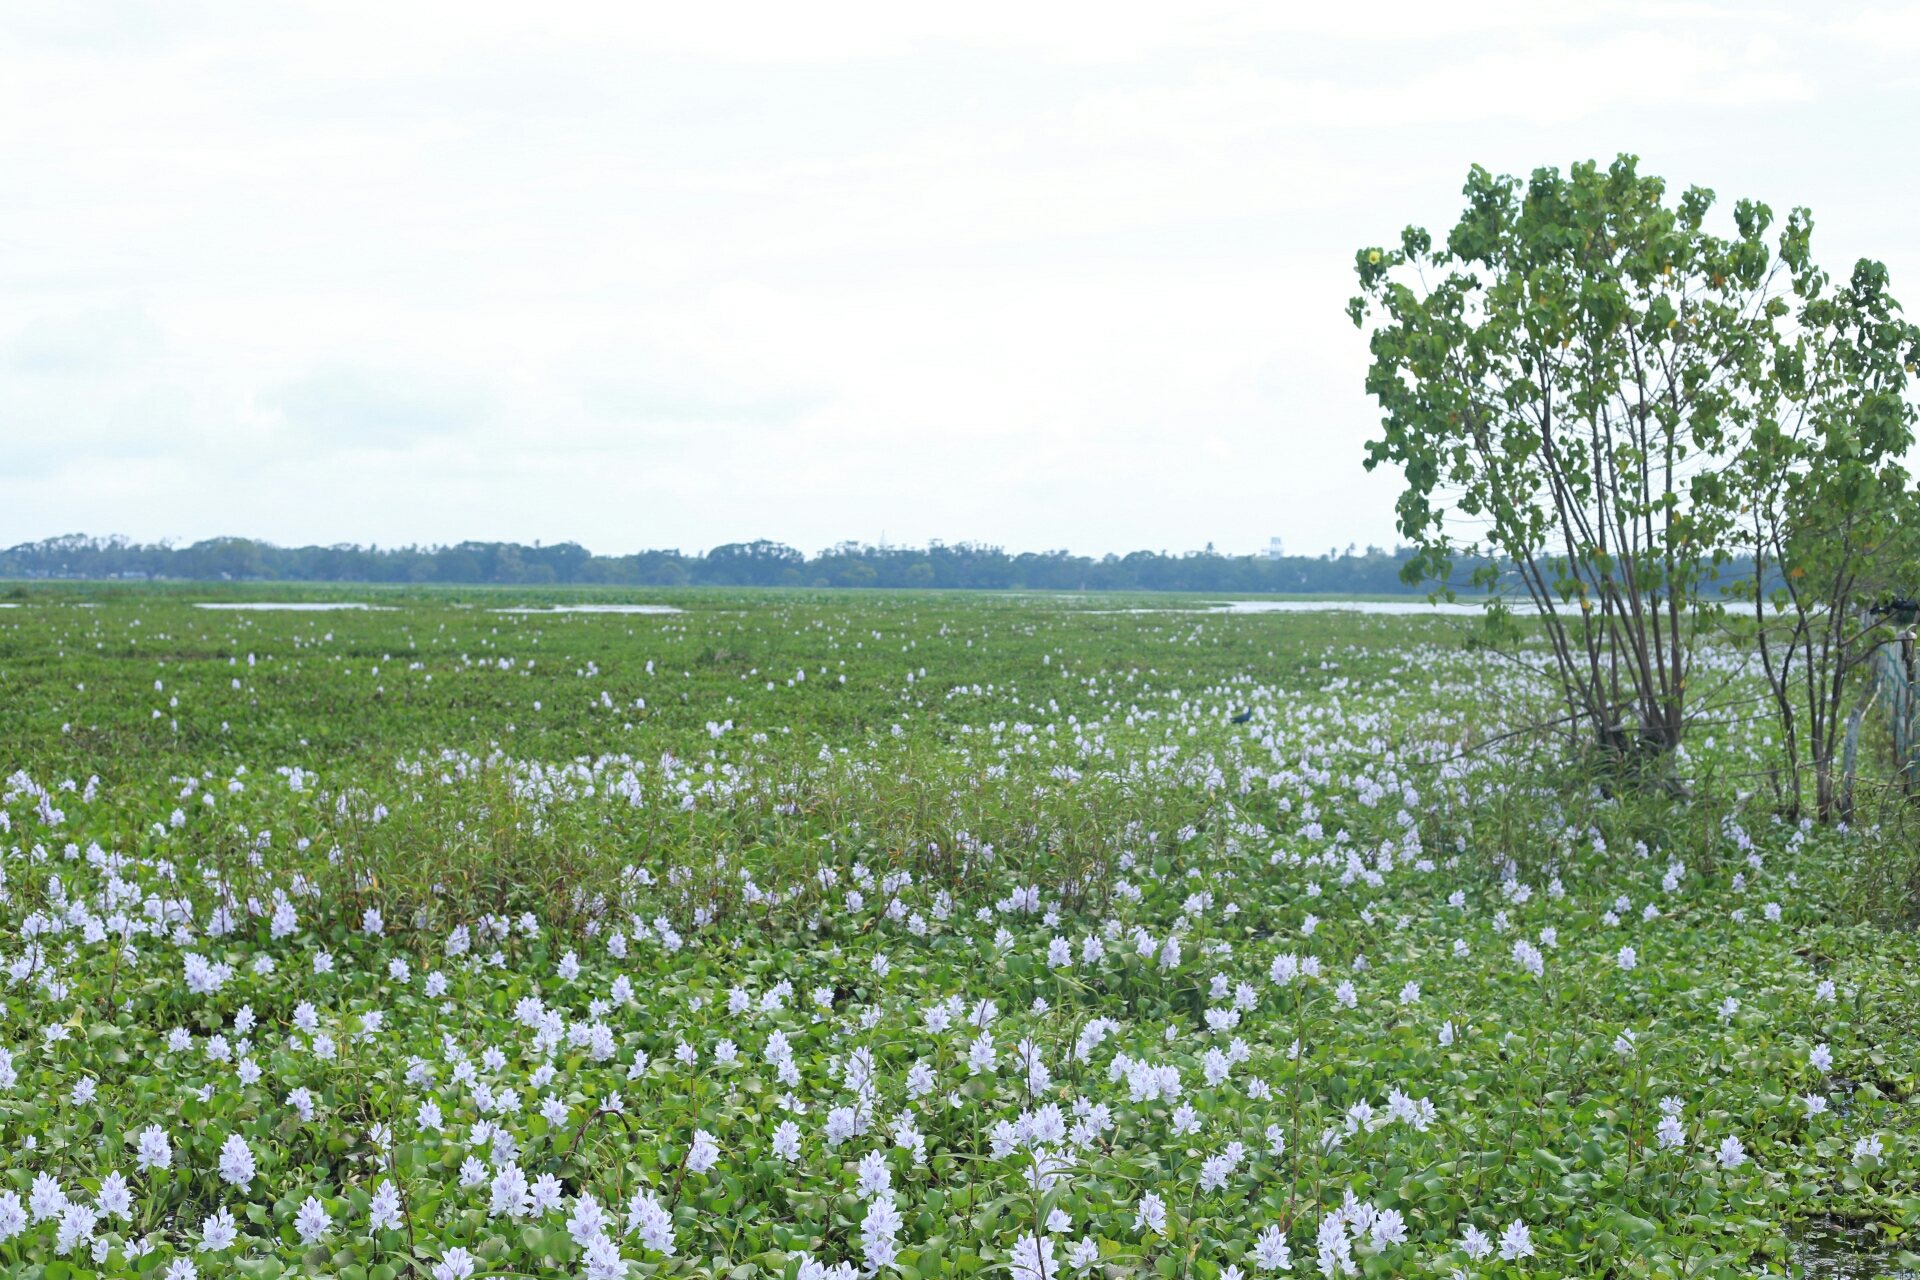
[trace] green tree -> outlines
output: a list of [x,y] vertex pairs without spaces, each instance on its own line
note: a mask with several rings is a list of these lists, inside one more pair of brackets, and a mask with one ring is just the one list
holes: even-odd
[[1816,814],[1825,821],[1841,814],[1846,794],[1839,761],[1844,743],[1843,710],[1850,688],[1865,698],[1865,682],[1852,678],[1894,634],[1887,619],[1860,606],[1896,593],[1910,596],[1915,586],[1920,507],[1901,460],[1913,447],[1915,411],[1906,394],[1920,342],[1920,329],[1902,318],[1883,264],[1863,259],[1839,289],[1812,262],[1808,243],[1811,221],[1797,213],[1781,246],[1801,302],[1792,331],[1782,336],[1771,357],[1771,395],[1728,480],[1739,505],[1740,531],[1755,572],[1738,587],[1752,606],[1757,651],[1783,735],[1788,777],[1781,806],[1797,818],[1802,801],[1804,767],[1811,766]]
[[1587,726],[1614,751],[1672,750],[1703,699],[1693,687],[1695,649],[1721,599],[1716,582],[1729,558],[1733,516],[1724,474],[1752,431],[1785,302],[1782,265],[1764,240],[1773,218],[1767,206],[1744,200],[1734,206],[1731,238],[1705,229],[1714,193],[1694,187],[1667,203],[1666,184],[1623,154],[1606,170],[1591,162],[1536,170],[1526,182],[1473,168],[1464,187],[1468,205],[1442,246],[1410,226],[1397,246],[1362,249],[1356,259],[1362,293],[1348,307],[1356,326],[1372,325],[1367,389],[1383,409],[1383,434],[1368,444],[1367,467],[1391,462],[1406,476],[1396,515],[1414,550],[1402,576],[1451,598],[1455,559],[1481,556],[1471,584],[1491,592],[1489,626],[1512,635],[1510,604],[1522,597],[1538,612],[1570,723]]

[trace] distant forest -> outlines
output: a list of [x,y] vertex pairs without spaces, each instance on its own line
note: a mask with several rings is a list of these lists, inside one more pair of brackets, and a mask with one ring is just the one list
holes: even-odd
[[1001,548],[967,543],[910,548],[841,544],[810,557],[794,548],[766,540],[720,546],[698,555],[660,549],[619,556],[597,556],[575,543],[532,545],[470,541],[443,547],[280,546],[242,538],[215,538],[182,547],[73,535],[17,545],[0,553],[0,579],[365,582],[369,583],[662,586],[760,586],[1347,594],[1414,594],[1398,575],[1407,553],[1374,548],[1321,557],[1227,556],[1208,550],[1175,555],[1144,551],[1096,558],[1056,552],[1009,554]]

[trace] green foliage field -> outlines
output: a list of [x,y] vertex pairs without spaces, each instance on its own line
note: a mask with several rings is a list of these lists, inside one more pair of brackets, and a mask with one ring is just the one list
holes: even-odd
[[[206,588],[35,588],[0,611],[2,1069],[0,1263],[31,1277],[521,1275],[775,1277],[1133,1276],[1599,1274],[1645,1276],[1787,1274],[1807,1219],[1848,1223],[1881,1266],[1901,1268],[1920,1210],[1915,1174],[1917,956],[1910,933],[1879,927],[1911,871],[1889,829],[1843,831],[1775,820],[1760,780],[1777,760],[1765,723],[1706,726],[1682,754],[1683,794],[1583,773],[1524,727],[1553,712],[1555,691],[1474,650],[1450,619],[1210,612],[1197,600],[779,592],[285,591],[287,602],[364,601],[378,610],[238,611]],[[551,612],[551,606],[641,603],[676,613]],[[1732,651],[1708,655],[1717,679],[1750,678]]]

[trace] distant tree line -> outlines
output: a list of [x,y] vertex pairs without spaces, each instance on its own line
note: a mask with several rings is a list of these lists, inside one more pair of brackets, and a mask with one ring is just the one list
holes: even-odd
[[1412,594],[1399,574],[1410,553],[1373,547],[1320,557],[1219,554],[1212,550],[1179,554],[1144,551],[1095,558],[1061,551],[1011,554],[998,547],[966,543],[909,548],[843,543],[814,555],[768,540],[727,544],[696,555],[661,549],[618,556],[597,556],[575,542],[549,545],[469,541],[442,547],[279,546],[245,538],[216,538],[182,547],[71,535],[14,546],[0,553],[0,577],[15,579],[162,579],[198,581],[304,581],[439,584],[687,586],[758,586],[1349,594]]

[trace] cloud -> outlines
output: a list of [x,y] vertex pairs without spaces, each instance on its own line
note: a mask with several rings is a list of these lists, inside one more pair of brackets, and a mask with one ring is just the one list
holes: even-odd
[[1873,9],[1851,16],[1838,16],[1833,25],[1833,33],[1844,38],[1867,42],[1878,49],[1910,53],[1920,50],[1920,4],[1888,9]]
[[273,388],[260,396],[260,406],[278,416],[310,445],[355,448],[396,449],[480,425],[487,417],[487,398],[475,389],[438,386],[406,371],[337,366],[318,370]]
[[204,0],[183,0],[165,5],[149,5],[136,0],[84,0],[79,4],[63,0],[9,0],[0,7],[0,33],[23,44],[68,49],[127,51],[153,48],[206,29],[218,14],[217,6]]
[[665,424],[709,424],[732,423],[747,425],[789,424],[826,403],[823,398],[804,395],[757,397],[723,386],[663,383],[618,379],[584,387],[581,399],[590,410],[603,417],[619,421]]
[[159,329],[142,308],[124,307],[112,309],[93,309],[62,316],[41,316],[28,323],[4,349],[4,364],[9,369],[24,373],[46,375],[100,375],[132,365],[159,353],[165,345]]

